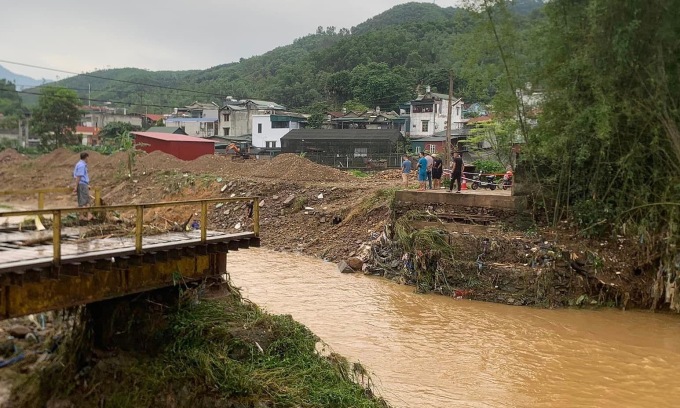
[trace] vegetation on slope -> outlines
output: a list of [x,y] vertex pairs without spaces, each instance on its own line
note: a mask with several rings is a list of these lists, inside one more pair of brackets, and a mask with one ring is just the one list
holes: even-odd
[[[77,89],[82,97],[86,97],[89,84],[95,100],[125,101],[128,108],[142,112],[148,108],[150,112],[168,111],[167,107],[184,105],[197,100],[221,102],[227,96],[273,100],[292,108],[304,108],[322,102],[336,108],[354,99],[369,107],[379,105],[384,109],[394,108],[415,94],[417,86],[432,85],[435,90],[446,92],[448,88],[448,70],[452,68],[457,72],[456,94],[474,100],[488,100],[488,93],[469,92],[465,75],[459,75],[466,58],[464,53],[477,47],[478,41],[474,35],[462,36],[473,31],[480,24],[477,13],[461,9],[444,8],[428,3],[406,3],[395,7],[349,30],[329,27],[297,40],[291,45],[280,47],[265,54],[201,71],[153,72],[130,68],[97,71],[94,75],[104,77],[191,90],[198,92],[184,92],[102,80],[90,77],[78,76],[60,81],[59,85]],[[376,80],[376,74],[399,79],[383,83]],[[533,0],[522,0],[522,4],[540,4]],[[484,63],[496,64],[499,60],[493,57]],[[375,93],[376,86],[382,88],[384,93]],[[494,85],[483,87],[493,92]]]
[[[353,382],[354,374],[345,359],[334,354],[322,356],[315,351],[319,340],[308,329],[287,316],[269,315],[234,294],[218,299],[196,301],[185,293],[187,304],[163,316],[153,310],[159,295],[158,290],[153,298],[115,300],[106,304],[109,319],[88,323],[70,343],[64,345],[57,360],[19,386],[14,393],[13,406],[24,407],[44,406],[50,399],[52,404],[85,407],[184,407],[387,407],[384,402],[373,397],[370,391]],[[115,316],[118,326],[107,329],[121,348],[135,348],[137,352],[93,353],[85,340],[94,325],[114,325],[110,319]],[[104,317],[100,312],[90,311],[93,319]],[[116,304],[125,310],[111,308]],[[73,353],[74,348],[86,353]]]

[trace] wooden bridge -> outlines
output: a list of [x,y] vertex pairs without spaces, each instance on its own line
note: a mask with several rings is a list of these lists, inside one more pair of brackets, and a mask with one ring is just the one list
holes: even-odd
[[[226,273],[227,251],[259,246],[259,199],[255,197],[243,197],[127,205],[101,206],[90,208],[66,208],[0,212],[0,218],[15,219],[25,217],[44,220],[50,229],[45,231],[22,230],[10,227],[0,231],[0,320],[29,314],[70,307],[174,285],[179,283],[219,276]],[[82,213],[92,211],[102,220],[111,212],[134,212],[135,225],[134,232],[122,237],[81,238],[79,228],[69,227],[62,228],[62,221],[66,215]],[[200,207],[200,228],[196,230],[173,232],[144,236],[144,210],[180,206]],[[231,234],[208,230],[209,205],[236,201],[253,201],[253,231]]]

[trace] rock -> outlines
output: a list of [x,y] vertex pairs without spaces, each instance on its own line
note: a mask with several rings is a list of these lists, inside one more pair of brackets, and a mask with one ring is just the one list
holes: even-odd
[[323,193],[321,193],[316,197],[320,200],[322,200],[324,197]]
[[259,206],[260,207],[264,207],[265,205],[265,201],[264,199],[260,201]]
[[508,298],[506,301],[507,304],[511,305],[515,303],[515,299],[511,297],[512,298]]
[[221,207],[225,204],[223,203],[219,203],[217,204],[216,205],[216,209],[222,208]]
[[8,330],[8,333],[13,337],[22,339],[26,337],[28,334],[32,332],[30,329],[24,326],[17,325],[12,327]]
[[229,215],[231,210],[229,209],[228,209],[224,211],[223,214],[224,215]]
[[241,223],[237,223],[234,228],[238,230],[241,229]]
[[221,188],[221,192],[225,192],[228,187],[229,186],[225,185]]
[[237,194],[233,193],[229,196],[232,198],[236,196],[236,195]]
[[342,273],[353,273],[356,271],[350,267],[345,261],[341,261],[336,265],[338,266],[338,270]]
[[326,223],[327,221],[326,217],[322,217],[320,220],[320,223]]
[[289,206],[295,199],[296,198],[294,194],[292,194],[286,198],[283,203],[284,206]]
[[362,270],[364,263],[360,258],[356,257],[352,257],[348,259],[347,259],[346,263],[354,270],[357,271]]
[[279,196],[277,195],[275,195],[273,196],[272,197],[273,200],[278,200],[279,198]]

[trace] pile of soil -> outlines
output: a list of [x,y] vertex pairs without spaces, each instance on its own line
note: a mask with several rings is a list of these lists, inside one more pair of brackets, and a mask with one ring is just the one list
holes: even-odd
[[276,157],[263,166],[260,166],[252,175],[253,177],[274,178],[293,181],[313,181],[336,182],[349,182],[356,181],[356,178],[340,170],[315,163],[307,159],[294,154],[283,154]]
[[20,161],[26,160],[26,157],[15,150],[10,148],[11,149],[5,149],[0,152],[0,164],[22,162]]

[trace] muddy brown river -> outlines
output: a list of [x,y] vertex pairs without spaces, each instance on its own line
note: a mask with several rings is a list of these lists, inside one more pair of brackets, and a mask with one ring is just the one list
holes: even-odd
[[272,313],[290,314],[317,334],[335,351],[366,366],[377,383],[377,391],[395,407],[663,407],[680,406],[680,317],[639,312],[568,310],[545,310],[452,299],[443,296],[415,294],[412,287],[401,286],[380,278],[339,274],[335,265],[312,258],[257,249],[229,253],[228,268],[234,283],[242,288],[245,296]]

